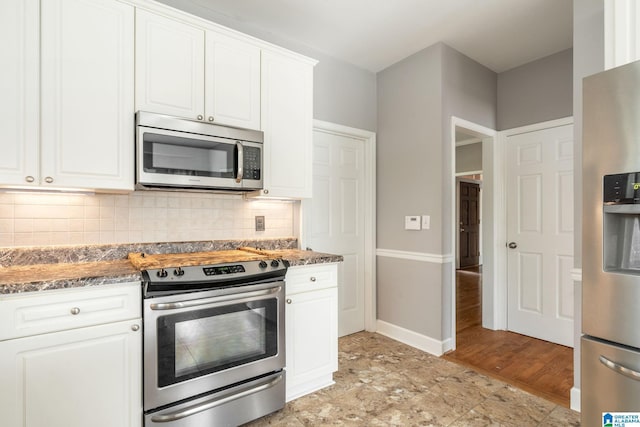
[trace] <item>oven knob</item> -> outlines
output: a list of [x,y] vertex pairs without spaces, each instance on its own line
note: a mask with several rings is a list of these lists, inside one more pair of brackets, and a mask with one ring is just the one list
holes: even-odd
[[174,269],[173,273],[174,275],[180,277],[178,276],[183,276],[185,272],[184,271],[181,267],[177,267],[179,268]]
[[264,261],[260,261],[259,266],[262,270],[263,269],[267,267],[267,263]]
[[271,267],[275,268],[279,266],[279,264],[278,260],[272,260],[271,263]]
[[160,269],[157,273],[157,276],[161,278],[164,278],[168,276],[168,272],[164,269]]

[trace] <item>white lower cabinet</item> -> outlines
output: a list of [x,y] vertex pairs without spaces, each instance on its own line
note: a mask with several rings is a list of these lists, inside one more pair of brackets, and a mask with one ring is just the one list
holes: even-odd
[[289,268],[286,278],[286,369],[287,375],[286,400],[289,401],[327,386],[333,384],[333,374],[338,368],[337,290],[337,264],[310,265]]
[[[137,317],[128,319],[109,319],[108,323],[88,325],[83,315],[90,316],[101,299],[114,297],[102,289],[92,298],[92,290],[83,289],[70,291],[47,291],[34,295],[0,298],[0,310],[12,310],[14,317],[34,319],[38,316],[49,319],[50,332],[0,341],[0,425],[20,427],[140,427],[142,423],[141,377],[142,373],[142,339],[139,296],[123,302],[126,306],[137,307]],[[69,296],[68,316],[78,320],[82,327],[70,330],[69,320],[57,315],[51,316],[51,311],[45,303],[49,292],[59,298],[62,294]],[[122,285],[112,290],[117,300],[122,294]],[[140,283],[131,283],[127,291],[135,289],[140,293]],[[19,299],[21,304],[4,304]],[[115,314],[124,310],[105,309]],[[55,330],[57,322],[64,330]],[[65,304],[58,301],[57,306]]]

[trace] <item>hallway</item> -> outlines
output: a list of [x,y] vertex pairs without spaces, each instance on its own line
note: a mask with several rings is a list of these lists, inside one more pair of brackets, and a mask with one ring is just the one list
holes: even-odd
[[481,314],[482,279],[481,266],[456,271],[456,319],[457,349],[441,357],[445,359],[471,367],[478,371],[518,387],[524,390],[566,407],[570,406],[570,391],[573,384],[573,349],[563,346],[507,331],[493,331],[481,327]]

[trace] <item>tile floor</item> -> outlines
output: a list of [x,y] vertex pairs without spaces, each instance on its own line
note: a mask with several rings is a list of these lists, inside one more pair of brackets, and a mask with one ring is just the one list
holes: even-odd
[[362,332],[339,339],[339,371],[333,375],[337,384],[288,403],[283,410],[247,424],[252,427],[273,426],[326,426],[330,425],[355,426],[580,426],[579,414],[462,366],[428,354],[378,334]]

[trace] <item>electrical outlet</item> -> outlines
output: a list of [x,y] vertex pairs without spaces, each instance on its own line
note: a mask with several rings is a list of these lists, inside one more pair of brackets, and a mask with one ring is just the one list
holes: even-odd
[[255,216],[255,230],[258,231],[265,231],[265,217],[263,216]]

